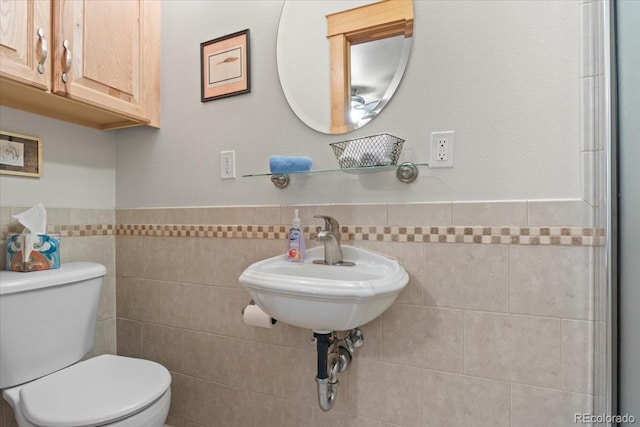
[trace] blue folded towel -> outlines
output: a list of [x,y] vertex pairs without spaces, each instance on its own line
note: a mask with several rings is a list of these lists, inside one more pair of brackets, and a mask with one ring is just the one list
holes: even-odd
[[272,155],[269,159],[270,172],[276,174],[281,174],[291,172],[311,171],[312,163],[312,158],[305,156],[286,156]]

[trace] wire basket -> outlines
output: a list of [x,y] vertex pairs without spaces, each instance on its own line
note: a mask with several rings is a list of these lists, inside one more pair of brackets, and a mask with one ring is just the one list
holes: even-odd
[[338,142],[330,144],[337,159],[340,168],[344,169],[368,167],[396,165],[398,161],[402,148],[404,140],[387,133],[384,133],[375,135]]

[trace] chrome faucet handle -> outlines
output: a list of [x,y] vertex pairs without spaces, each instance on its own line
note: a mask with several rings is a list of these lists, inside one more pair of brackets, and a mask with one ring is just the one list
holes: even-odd
[[340,236],[340,227],[338,221],[334,218],[329,216],[321,215],[314,215],[314,218],[320,218],[324,219],[325,223],[325,230],[331,232],[335,233],[336,236],[339,240]]

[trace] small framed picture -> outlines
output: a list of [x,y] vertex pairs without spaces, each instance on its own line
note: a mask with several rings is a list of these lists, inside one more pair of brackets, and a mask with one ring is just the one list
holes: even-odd
[[241,31],[201,43],[200,49],[201,53],[201,103],[217,99],[250,92],[249,36],[249,28]]
[[0,131],[0,174],[15,175],[29,177],[41,177],[42,161],[42,146],[40,138]]

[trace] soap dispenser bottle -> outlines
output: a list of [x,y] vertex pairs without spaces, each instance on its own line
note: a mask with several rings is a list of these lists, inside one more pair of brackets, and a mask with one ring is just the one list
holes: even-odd
[[304,235],[301,228],[301,221],[298,215],[299,210],[295,209],[294,217],[292,223],[289,233],[287,257],[289,262],[303,262],[306,257]]

